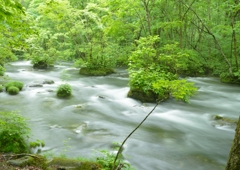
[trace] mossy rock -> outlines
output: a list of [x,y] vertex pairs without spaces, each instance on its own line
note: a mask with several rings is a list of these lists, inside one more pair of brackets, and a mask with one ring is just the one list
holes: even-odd
[[82,68],[79,70],[79,74],[90,76],[105,76],[111,74],[115,72],[112,68],[101,68],[95,69],[84,67],[85,68]]
[[60,84],[62,85],[58,86],[57,92],[57,96],[61,98],[66,98],[71,96],[72,94],[72,89],[70,85],[68,84]]
[[165,94],[165,96],[160,97],[160,96],[151,91],[147,92],[149,93],[142,92],[144,91],[134,89],[130,89],[130,90],[127,95],[128,97],[136,99],[142,101],[140,102],[145,102],[156,103],[158,99],[159,100],[160,100],[169,98],[169,94]]
[[20,90],[22,90],[22,89],[24,85],[22,82],[16,81],[12,81],[10,82],[9,82],[4,85],[7,92],[8,90],[8,88],[12,86],[16,87]]
[[48,63],[45,61],[39,61],[33,64],[33,68],[38,69],[44,69],[48,68]]
[[101,168],[102,167],[98,164],[94,162],[86,161],[77,160],[73,159],[65,158],[56,158],[56,157],[52,159],[52,160],[48,162],[48,166],[50,170],[51,169],[54,167],[57,167],[57,169],[61,169],[81,170],[100,170]]
[[27,155],[26,153],[26,155],[19,158],[10,160],[6,163],[9,163],[7,164],[12,166],[21,167],[32,166],[40,168],[44,170],[47,170],[47,160],[43,157],[44,156],[31,154]]
[[15,95],[19,93],[19,88],[14,86],[10,86],[9,88],[8,86],[7,92],[11,95]]
[[223,117],[218,115],[214,115],[213,118],[214,121],[217,121],[213,124],[215,125],[219,125],[221,126],[228,125],[236,125],[237,124],[237,120],[236,119],[226,118],[228,117]]

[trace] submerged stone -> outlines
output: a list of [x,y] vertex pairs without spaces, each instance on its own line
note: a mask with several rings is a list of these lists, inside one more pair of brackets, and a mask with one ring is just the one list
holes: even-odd
[[215,121],[213,124],[214,125],[218,125],[222,126],[227,125],[236,125],[237,124],[237,120],[236,119],[226,118],[228,117],[223,117],[218,115],[214,115],[213,118],[214,122]]

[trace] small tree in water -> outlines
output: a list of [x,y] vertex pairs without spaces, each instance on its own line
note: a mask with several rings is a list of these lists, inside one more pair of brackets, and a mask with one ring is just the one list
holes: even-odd
[[159,41],[159,36],[149,36],[141,39],[137,41],[138,45],[136,49],[129,58],[130,90],[127,96],[139,99],[144,102],[154,102],[158,99],[166,99],[170,97],[170,95],[179,100],[188,101],[188,99],[197,89],[192,82],[188,82],[184,79],[179,80],[179,73],[182,73],[190,68],[188,61],[190,57],[189,52],[178,48],[177,44],[168,44],[160,48],[156,48]]

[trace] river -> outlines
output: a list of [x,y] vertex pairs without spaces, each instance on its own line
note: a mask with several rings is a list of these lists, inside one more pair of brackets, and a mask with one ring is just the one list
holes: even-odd
[[[151,110],[155,104],[145,103],[126,97],[129,90],[127,72],[125,69],[116,69],[116,73],[108,76],[92,77],[79,75],[78,70],[67,63],[60,64],[46,70],[37,70],[33,69],[29,61],[18,61],[6,66],[6,73],[8,80],[18,80],[25,84],[23,90],[16,96],[9,95],[5,92],[0,93],[0,109],[17,111],[24,116],[30,118],[29,123],[32,130],[32,135],[31,140],[39,139],[45,141],[46,146],[42,149],[42,153],[51,152],[55,154],[64,154],[70,157],[91,157],[95,154],[92,150],[111,150],[113,142],[122,142],[125,138]],[[126,160],[137,170],[224,170],[234,136],[235,130],[235,126],[226,124],[218,124],[213,119],[214,114],[234,119],[237,119],[240,114],[240,91],[238,86],[221,83],[218,78],[206,77],[202,78],[188,78],[188,80],[194,82],[198,88],[196,95],[190,99],[189,103],[185,103],[171,99],[161,103],[151,115],[144,123],[131,137],[124,146],[123,153]],[[60,99],[56,97],[56,90],[58,85],[66,82],[72,86],[73,90],[73,96],[68,99]],[[43,87],[29,87],[32,85],[43,81],[44,80],[53,80],[55,84],[43,84]],[[0,83],[7,80],[0,79]]]

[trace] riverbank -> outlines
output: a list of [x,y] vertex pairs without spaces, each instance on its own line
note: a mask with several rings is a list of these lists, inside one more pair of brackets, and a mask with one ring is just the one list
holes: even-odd
[[101,165],[95,162],[72,159],[66,158],[54,157],[48,160],[43,156],[34,154],[6,154],[2,153],[1,155],[0,153],[0,169],[3,170],[99,170],[101,169]]

